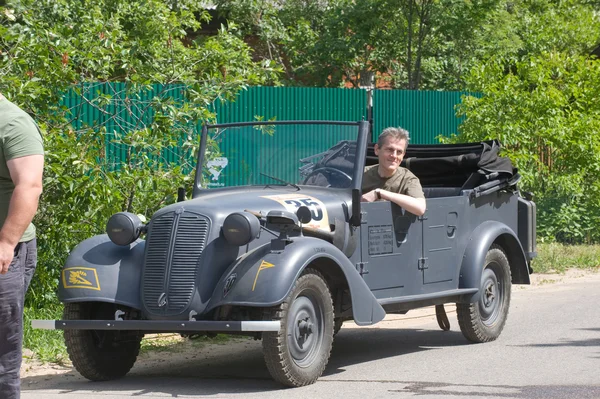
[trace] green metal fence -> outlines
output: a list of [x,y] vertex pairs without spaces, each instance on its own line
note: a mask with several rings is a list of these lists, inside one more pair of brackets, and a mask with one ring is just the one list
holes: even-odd
[[[217,101],[208,108],[216,114],[217,123],[244,122],[260,119],[291,120],[358,121],[372,118],[373,140],[376,140],[381,131],[387,126],[402,126],[411,132],[411,143],[422,144],[437,143],[437,136],[447,136],[457,133],[461,120],[455,116],[455,106],[460,103],[463,92],[452,92],[375,90],[371,93],[362,89],[300,88],[293,87],[251,87],[240,92],[235,101],[225,102]],[[154,85],[134,93],[123,83],[88,83],[73,90],[64,97],[63,104],[70,109],[74,129],[90,126],[105,134],[106,161],[116,168],[127,159],[126,148],[112,142],[115,133],[123,133],[149,126],[154,117],[152,104],[157,101],[167,102],[176,107],[185,101],[185,87],[181,85]],[[280,146],[293,146],[306,147],[306,142],[312,143],[310,147],[320,148],[331,140],[345,138],[337,133],[332,135],[310,128],[300,128],[285,134],[286,141],[276,144]],[[253,159],[254,152],[263,150],[249,147],[262,144],[229,140],[220,144],[223,153],[228,152],[232,161]],[[179,147],[175,146],[162,154],[161,160],[178,163],[185,162],[187,167],[193,167],[194,160]],[[228,172],[222,175],[227,181],[214,182],[215,186],[238,184],[248,176],[235,177],[231,174],[234,168],[230,166]],[[203,120],[186,128],[199,133]],[[302,130],[302,139],[298,134]]]
[[217,121],[221,123],[254,121],[256,117],[262,117],[266,120],[273,118],[277,120],[323,120],[356,121],[366,119],[367,113],[367,92],[362,90],[314,88],[280,87],[251,87],[239,93],[235,102],[217,103],[214,109],[217,115]]
[[409,130],[412,144],[432,144],[440,142],[436,138],[440,136],[448,136],[458,133],[458,127],[463,120],[456,117],[455,106],[461,102],[461,97],[470,93],[462,92],[418,91],[398,90],[375,90],[373,94],[373,138],[375,142],[383,129],[390,126],[401,127]]
[[[211,107],[220,123],[250,121],[258,118],[284,120],[324,120],[357,121],[368,118],[369,98],[366,90],[356,89],[302,88],[292,87],[251,87],[240,92],[234,102],[217,102]],[[411,143],[420,144],[437,143],[437,136],[447,136],[457,133],[462,119],[455,117],[455,109],[465,92],[412,91],[401,90],[374,90],[372,96],[373,140],[387,126],[402,126],[411,132]],[[147,106],[157,96],[171,98],[175,103],[183,101],[185,88],[180,85],[154,85],[149,89],[141,92],[135,101],[125,101],[127,88],[124,83],[98,83],[88,84],[65,96],[63,104],[73,109],[73,122],[75,129],[84,126],[105,126],[108,132],[133,129],[152,120],[152,108]],[[101,110],[90,104],[103,96],[111,98]]]
[[[127,91],[132,89],[122,82],[104,82],[100,83],[88,83],[75,87],[63,97],[62,105],[68,108],[74,129],[90,127],[104,135],[106,162],[118,168],[121,162],[126,160],[127,149],[123,146],[112,142],[116,133],[124,133],[141,129],[150,126],[154,118],[154,109],[151,104],[158,98],[169,100],[175,106],[183,104],[185,87],[181,85],[164,85],[156,84],[142,90],[135,90],[134,94]],[[178,162],[181,149],[173,148],[163,154],[163,158],[168,162]],[[201,129],[199,123],[195,130]]]

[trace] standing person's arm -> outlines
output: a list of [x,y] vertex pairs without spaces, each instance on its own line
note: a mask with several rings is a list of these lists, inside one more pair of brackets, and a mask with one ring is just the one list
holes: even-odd
[[7,163],[11,178],[15,186],[10,202],[7,216],[0,232],[0,274],[6,273],[14,255],[14,250],[20,239],[32,220],[37,210],[39,198],[42,192],[42,179],[44,160],[43,155],[30,155],[8,160]]

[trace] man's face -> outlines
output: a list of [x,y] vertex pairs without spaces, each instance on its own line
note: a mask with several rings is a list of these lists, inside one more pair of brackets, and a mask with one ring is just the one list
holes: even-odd
[[389,172],[395,172],[402,161],[405,154],[407,143],[405,139],[401,139],[387,138],[381,147],[376,144],[374,148],[376,156],[378,156],[380,168]]

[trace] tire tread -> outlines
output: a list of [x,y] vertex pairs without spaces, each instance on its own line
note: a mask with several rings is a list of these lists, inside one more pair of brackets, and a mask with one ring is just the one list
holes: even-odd
[[[280,332],[263,333],[263,352],[266,365],[273,379],[284,385],[292,387],[298,387],[312,384],[321,376],[327,365],[331,350],[333,338],[333,301],[328,288],[325,292],[329,299],[328,304],[324,305],[328,308],[324,310],[326,320],[329,312],[331,323],[331,329],[330,337],[326,337],[327,329],[325,325],[324,338],[324,344],[328,346],[325,351],[321,354],[322,358],[318,368],[310,375],[304,375],[300,378],[292,369],[293,365],[286,357],[286,336]],[[276,320],[280,321],[285,319],[289,308],[289,298],[293,295],[300,284],[309,279],[319,278],[327,287],[326,281],[322,274],[313,269],[306,269],[295,283],[288,297],[283,303],[271,310],[271,320]]]
[[504,250],[499,246],[495,244],[490,247],[486,259],[486,266],[489,254],[499,251],[502,258],[506,261],[505,268],[509,282],[506,293],[505,311],[496,334],[491,334],[481,322],[478,307],[479,303],[456,303],[456,309],[459,326],[465,338],[472,342],[479,343],[491,342],[497,339],[503,329],[507,319],[510,307],[510,302],[511,296],[510,292],[511,286],[511,275],[510,266]]
[[[104,352],[99,356],[97,356],[98,350],[94,345],[90,330],[64,330],[64,337],[67,350],[69,357],[77,371],[84,377],[92,381],[105,381],[120,378],[126,375],[133,366],[139,354],[141,340],[141,336],[132,334],[125,343],[126,347],[124,350],[116,352]],[[81,303],[66,303],[64,310],[64,320],[82,320],[90,318],[85,311],[87,304]]]

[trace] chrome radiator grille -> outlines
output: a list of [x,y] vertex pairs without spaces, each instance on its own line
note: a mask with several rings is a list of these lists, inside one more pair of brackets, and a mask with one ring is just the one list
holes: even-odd
[[204,216],[190,212],[172,212],[153,219],[146,243],[145,263],[143,275],[142,292],[145,307],[148,312],[158,315],[175,315],[184,311],[190,303],[195,290],[198,261],[205,247],[209,229],[209,220]]

